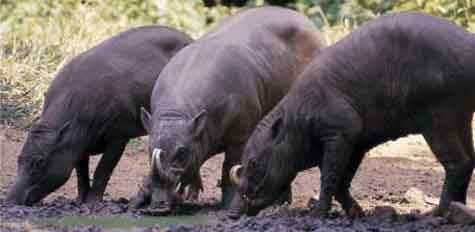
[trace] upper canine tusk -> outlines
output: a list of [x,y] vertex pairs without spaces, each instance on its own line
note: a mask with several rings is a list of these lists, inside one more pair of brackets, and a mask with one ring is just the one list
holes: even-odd
[[242,166],[240,165],[236,165],[232,167],[229,173],[229,175],[232,183],[233,182],[235,184],[239,184],[240,180],[239,173],[242,168]]
[[153,150],[152,157],[152,163],[153,167],[155,167],[159,169],[161,169],[161,163],[160,156],[162,149],[156,148]]

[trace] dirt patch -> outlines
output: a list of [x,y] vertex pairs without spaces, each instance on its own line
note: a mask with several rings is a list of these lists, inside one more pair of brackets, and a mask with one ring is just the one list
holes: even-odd
[[275,210],[267,210],[256,217],[246,218],[234,223],[223,223],[211,226],[203,226],[198,228],[203,231],[221,231],[223,230],[232,231],[316,231],[320,232],[327,231],[372,231],[376,232],[423,231],[474,231],[474,227],[455,225],[448,225],[446,220],[442,218],[423,217],[419,214],[397,214],[394,209],[390,211],[383,207],[381,210],[371,211],[368,216],[360,219],[352,220],[345,217],[338,212],[332,212],[330,218],[324,220],[313,217],[310,211],[303,209],[291,209],[282,207]]
[[[244,217],[237,221],[233,221],[226,218],[223,211],[215,210],[209,205],[204,205],[196,211],[190,213],[211,218],[205,225],[176,224],[163,226],[158,223],[147,228],[105,228],[94,225],[85,225],[63,226],[55,224],[36,224],[35,221],[47,218],[57,218],[73,216],[88,216],[92,218],[104,217],[109,218],[115,217],[116,220],[128,221],[132,218],[138,221],[143,216],[134,211],[128,211],[126,201],[108,201],[91,206],[78,205],[73,201],[59,197],[48,203],[40,204],[35,207],[21,207],[2,204],[0,216],[5,223],[0,223],[0,231],[29,231],[34,229],[41,231],[141,231],[238,231],[369,231],[377,232],[416,231],[447,231],[474,232],[475,226],[452,225],[444,218],[425,217],[418,213],[398,214],[396,209],[389,207],[378,207],[373,210],[367,211],[367,216],[359,219],[351,220],[342,215],[340,210],[335,210],[330,213],[330,217],[326,219],[315,218],[309,210],[300,208],[295,208],[287,206],[271,208],[265,210],[255,217]],[[187,223],[185,220],[179,223]]]
[[[369,216],[356,220],[348,220],[337,207],[332,213],[332,217],[324,220],[312,217],[306,206],[309,199],[319,192],[319,171],[315,168],[300,173],[293,184],[293,204],[287,207],[268,209],[256,217],[242,219],[238,221],[230,221],[224,217],[224,212],[217,210],[215,205],[220,197],[220,189],[216,187],[220,174],[223,156],[219,155],[207,161],[201,170],[205,190],[200,195],[197,208],[190,211],[193,215],[207,215],[214,219],[212,225],[176,225],[166,227],[172,231],[208,231],[243,230],[258,231],[262,230],[331,231],[475,231],[475,226],[467,226],[449,225],[445,219],[423,217],[421,213],[434,207],[433,202],[408,202],[405,198],[406,193],[412,186],[420,189],[428,197],[437,199],[440,195],[444,172],[420,136],[412,136],[384,144],[370,151],[359,170],[352,185],[352,192]],[[74,173],[66,184],[48,197],[36,207],[14,207],[4,204],[3,199],[16,174],[16,161],[26,134],[22,131],[2,127],[0,131],[0,221],[0,230],[27,231],[30,225],[19,223],[26,220],[77,215],[100,217],[117,216],[132,218],[141,217],[137,213],[127,209],[126,201],[135,194],[149,167],[143,139],[136,140],[128,146],[110,181],[106,191],[105,202],[91,206],[77,205],[74,201],[76,194],[76,178]],[[48,231],[103,231],[98,227],[89,225],[63,228],[55,226],[42,229]],[[474,207],[475,192],[474,177],[468,193],[470,207]],[[387,215],[377,207],[389,207],[394,209],[395,213]],[[91,176],[99,157],[94,156],[91,167]]]

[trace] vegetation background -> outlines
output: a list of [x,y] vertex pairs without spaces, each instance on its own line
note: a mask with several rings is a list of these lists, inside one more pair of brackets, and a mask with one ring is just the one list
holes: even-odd
[[[201,0],[28,0],[0,0],[0,123],[18,127],[28,127],[32,119],[39,115],[43,100],[43,95],[57,71],[73,57],[97,44],[101,41],[117,33],[136,26],[155,24],[165,25],[185,31],[197,39],[223,18],[239,10],[218,5],[212,8],[206,8]],[[474,1],[470,0],[301,0],[296,0],[288,6],[307,15],[324,34],[327,41],[333,43],[363,23],[380,15],[392,12],[409,10],[420,11],[446,18],[465,28],[471,32],[475,31]],[[264,5],[264,0],[250,0],[245,7]]]

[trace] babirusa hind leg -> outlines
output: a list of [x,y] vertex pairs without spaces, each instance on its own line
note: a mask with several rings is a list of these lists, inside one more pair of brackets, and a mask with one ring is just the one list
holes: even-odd
[[465,203],[467,190],[474,167],[473,146],[471,140],[471,133],[467,132],[471,129],[470,120],[468,117],[468,112],[461,112],[457,110],[446,110],[444,111],[436,111],[431,114],[430,117],[426,117],[423,127],[423,135],[434,154],[443,166],[445,171],[445,178],[440,201],[438,209],[432,213],[439,214],[445,214],[451,202],[454,201]]

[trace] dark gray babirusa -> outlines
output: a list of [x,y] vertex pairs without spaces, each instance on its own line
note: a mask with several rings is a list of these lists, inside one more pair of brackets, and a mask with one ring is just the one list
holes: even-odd
[[445,169],[446,174],[439,206],[433,213],[445,213],[451,201],[465,203],[467,190],[474,166],[474,156],[471,125],[475,102],[475,37],[452,23],[443,19],[418,13],[401,13],[381,17],[366,24],[340,41],[329,47],[307,67],[289,92],[282,100],[259,124],[247,143],[243,156],[242,167],[236,166],[232,168],[232,180],[237,182],[240,195],[248,203],[232,210],[253,214],[265,207],[293,180],[298,172],[314,166],[319,166],[322,172],[319,202],[314,209],[317,215],[326,215],[331,206],[333,197],[340,202],[348,215],[354,217],[362,214],[362,209],[350,194],[349,187],[365,153],[374,146],[410,134],[421,133]]
[[262,7],[244,11],[225,20],[215,29],[178,53],[163,70],[154,88],[151,103],[152,115],[143,111],[143,126],[149,130],[149,146],[152,157],[153,189],[151,209],[169,211],[177,200],[174,194],[178,182],[199,177],[200,166],[210,157],[225,151],[221,185],[222,189],[222,201],[226,207],[232,198],[234,190],[230,182],[228,172],[232,166],[239,163],[244,145],[258,121],[286,94],[295,79],[313,57],[319,53],[323,45],[318,31],[306,17],[288,9],[273,7]]
[[[18,176],[6,199],[19,204],[31,205],[66,183],[74,167],[77,171],[79,200],[89,202],[97,201],[102,199],[106,186],[114,168],[118,162],[129,139],[146,134],[140,119],[140,107],[149,108],[151,95],[154,84],[163,67],[176,52],[191,42],[191,38],[183,33],[169,28],[158,26],[149,26],[131,29],[111,38],[76,57],[61,70],[53,81],[46,94],[43,110],[39,120],[34,123],[18,159]],[[94,174],[92,186],[90,184],[88,171],[89,155],[103,154]]]

